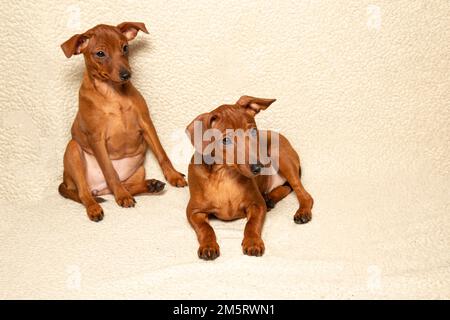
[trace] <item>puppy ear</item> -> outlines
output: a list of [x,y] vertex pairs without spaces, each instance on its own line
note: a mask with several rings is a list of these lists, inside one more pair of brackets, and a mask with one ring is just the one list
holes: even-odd
[[212,115],[209,113],[203,113],[194,119],[187,127],[185,131],[190,139],[192,144],[198,153],[203,154],[207,147],[210,143],[210,141],[204,141],[203,136],[206,130],[211,129],[214,123],[217,119],[217,115]]
[[149,33],[146,28],[145,24],[140,22],[124,22],[116,26],[124,35],[129,41],[133,40],[137,35],[139,31],[141,31],[147,34]]
[[268,108],[272,103],[276,101],[276,99],[267,99],[259,98],[248,96],[242,96],[237,102],[236,104],[241,107],[245,108],[247,112],[253,116],[254,116],[262,110],[264,110]]
[[61,45],[61,47],[66,57],[69,58],[73,55],[77,55],[83,53],[84,50],[87,46],[89,41],[89,37],[85,34],[77,34],[73,36],[68,40]]

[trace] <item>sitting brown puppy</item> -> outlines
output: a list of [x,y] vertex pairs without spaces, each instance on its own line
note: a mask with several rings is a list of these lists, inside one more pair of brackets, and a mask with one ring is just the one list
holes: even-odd
[[[190,193],[190,199],[187,209],[187,217],[196,232],[200,246],[197,253],[201,259],[212,260],[221,255],[214,231],[208,222],[209,214],[226,221],[247,217],[248,221],[245,228],[242,245],[244,254],[261,257],[265,249],[261,234],[263,224],[267,210],[273,208],[275,204],[294,190],[300,203],[300,207],[294,215],[294,221],[301,224],[310,221],[313,199],[303,187],[300,179],[301,173],[299,156],[285,137],[270,131],[258,131],[255,121],[255,115],[270,106],[276,99],[265,99],[243,96],[233,105],[223,105],[210,112],[199,115],[186,129],[196,150],[189,166],[188,176]],[[263,162],[263,154],[267,158]]]
[[147,105],[143,97],[130,81],[131,71],[128,60],[129,50],[128,42],[134,39],[139,31],[148,33],[144,24],[137,22],[124,22],[117,26],[99,25],[81,34],[76,34],[61,45],[62,49],[68,58],[73,55],[84,54],[86,68],[79,93],[79,109],[71,129],[72,137],[67,146],[64,158],[64,171],[63,182],[59,187],[60,195],[82,203],[86,208],[88,217],[93,221],[100,221],[103,217],[103,210],[96,200],[96,196],[112,193],[117,203],[123,207],[133,207],[135,203],[133,195],[160,192],[164,187],[164,183],[154,179],[145,180],[144,162],[147,146],[153,151],[167,180],[174,186],[182,187],[187,185],[183,175],[174,169],[160,142],[150,117]]

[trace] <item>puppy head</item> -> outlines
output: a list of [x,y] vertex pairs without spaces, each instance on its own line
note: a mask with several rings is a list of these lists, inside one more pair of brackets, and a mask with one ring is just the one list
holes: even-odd
[[82,34],[76,34],[60,46],[68,59],[73,55],[83,54],[88,72],[95,78],[104,81],[111,81],[115,83],[123,83],[128,81],[131,77],[131,70],[128,59],[129,49],[128,42],[134,39],[139,31],[148,32],[144,24],[137,22],[124,22],[117,26],[99,25],[89,30]]
[[259,160],[259,132],[256,125],[255,119],[255,115],[261,111],[267,109],[276,99],[264,99],[247,96],[243,96],[233,105],[223,105],[208,113],[201,114],[188,125],[186,131],[192,142],[196,150],[196,155],[202,155],[203,161],[208,164],[223,164],[232,167],[237,170],[243,175],[247,177],[253,177],[259,174],[263,166]]

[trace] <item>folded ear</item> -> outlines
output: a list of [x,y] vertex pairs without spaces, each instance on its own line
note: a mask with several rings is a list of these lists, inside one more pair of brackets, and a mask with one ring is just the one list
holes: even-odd
[[207,147],[211,142],[211,141],[204,140],[204,134],[207,130],[212,128],[213,123],[217,120],[217,116],[213,115],[209,113],[203,113],[197,117],[188,125],[186,129],[186,133],[190,139],[192,144],[198,153],[204,154]]
[[124,22],[116,26],[124,35],[129,41],[133,40],[137,35],[139,31],[141,31],[147,34],[149,33],[146,28],[145,24],[140,22]]
[[237,102],[236,104],[241,107],[245,108],[247,112],[251,114],[253,116],[260,112],[262,110],[264,110],[268,108],[272,103],[276,101],[276,99],[267,99],[259,98],[248,96],[242,96]]
[[87,35],[83,34],[77,34],[73,36],[68,40],[61,45],[61,47],[63,51],[67,58],[69,58],[73,55],[77,55],[83,53],[84,50],[87,46],[89,41],[89,37]]

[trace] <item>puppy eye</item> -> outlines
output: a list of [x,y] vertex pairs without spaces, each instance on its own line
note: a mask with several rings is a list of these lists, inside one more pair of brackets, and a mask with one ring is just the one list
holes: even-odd
[[96,56],[101,58],[105,57],[105,53],[102,51],[98,51],[97,53],[96,51]]
[[251,128],[253,129],[250,129],[250,135],[254,137],[256,137],[258,132],[259,131],[255,128]]
[[222,141],[222,142],[224,145],[228,145],[232,143],[232,139],[229,137],[225,137]]
[[128,45],[124,45],[123,47],[123,51],[126,55],[128,53],[129,49]]

